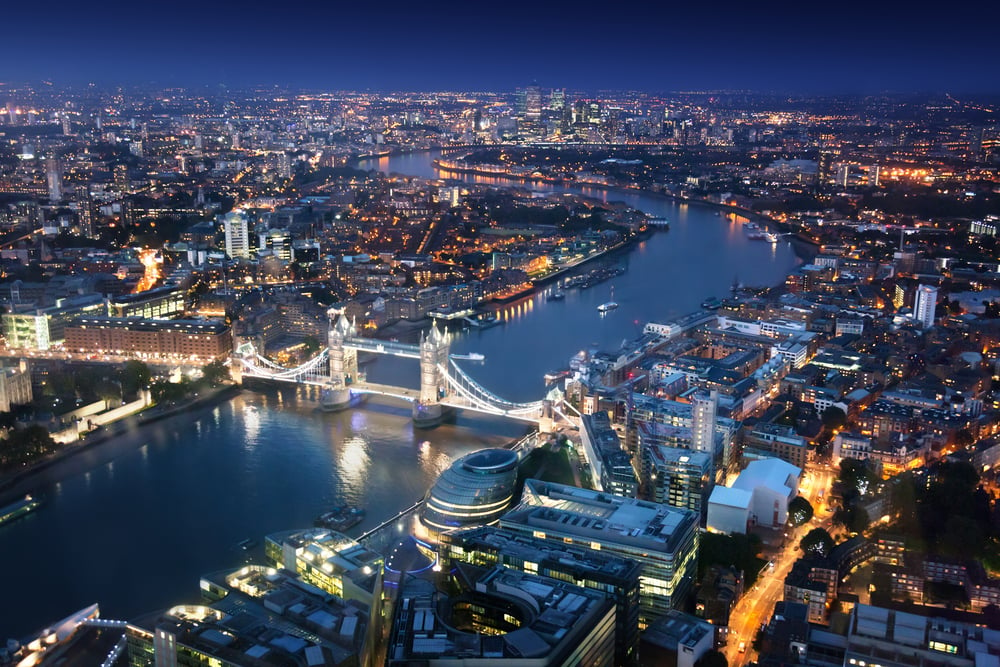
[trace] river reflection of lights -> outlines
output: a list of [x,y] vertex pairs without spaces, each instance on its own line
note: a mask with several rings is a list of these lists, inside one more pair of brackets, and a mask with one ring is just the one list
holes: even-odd
[[418,445],[418,459],[421,468],[426,471],[435,478],[441,474],[451,465],[452,461],[451,457],[445,452],[435,450],[430,441],[424,440]]
[[251,450],[257,445],[259,435],[261,428],[261,420],[259,411],[255,406],[245,405],[243,411],[243,419],[245,426],[245,435],[244,442],[246,449]]
[[367,443],[361,436],[354,436],[344,441],[338,461],[338,471],[342,479],[352,485],[359,485],[365,481],[370,463]]
[[363,410],[352,410],[350,419],[352,430],[356,432],[364,431],[368,426],[366,415]]

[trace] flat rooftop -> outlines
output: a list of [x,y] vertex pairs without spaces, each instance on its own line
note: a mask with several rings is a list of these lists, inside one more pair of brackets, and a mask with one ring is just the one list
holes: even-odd
[[541,565],[546,564],[558,570],[603,575],[608,578],[627,579],[633,576],[638,576],[641,566],[635,561],[612,554],[570,545],[553,543],[531,537],[493,526],[485,526],[451,531],[442,536],[442,541],[462,546],[466,551],[479,550],[494,552]]
[[570,486],[535,480],[527,480],[521,504],[501,519],[501,526],[513,523],[557,531],[608,543],[616,543],[650,549],[665,553],[674,553],[688,533],[696,527],[697,517],[694,512],[661,504]]

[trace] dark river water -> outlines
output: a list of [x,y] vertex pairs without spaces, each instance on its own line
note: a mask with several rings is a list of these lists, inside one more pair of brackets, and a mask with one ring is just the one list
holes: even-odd
[[[526,432],[523,424],[475,415],[460,415],[456,422],[428,431],[413,431],[407,404],[373,399],[359,409],[333,414],[319,412],[315,395],[291,387],[244,393],[234,399],[144,427],[63,462],[37,477],[37,491],[47,496],[45,506],[23,519],[0,528],[0,638],[21,637],[96,601],[104,618],[126,618],[179,603],[197,601],[199,575],[241,563],[247,557],[236,544],[247,537],[260,542],[268,532],[311,525],[314,516],[342,500],[366,507],[367,518],[357,531],[370,527],[416,501],[452,459],[479,448],[504,444]],[[647,321],[668,319],[695,310],[707,296],[724,297],[735,277],[745,284],[776,284],[798,261],[789,245],[748,240],[740,226],[704,207],[677,204],[658,197],[590,189],[582,193],[605,200],[618,200],[670,220],[671,227],[614,259],[628,265],[626,274],[587,290],[569,290],[564,301],[547,301],[547,291],[508,305],[499,312],[504,325],[455,335],[452,352],[479,352],[487,357],[483,363],[465,362],[467,371],[495,394],[516,401],[537,400],[543,391],[542,374],[562,367],[582,348],[616,349]],[[370,161],[363,166],[433,179],[432,152]],[[417,386],[416,363],[385,358],[368,365],[370,379]],[[602,317],[595,308],[610,298],[611,285],[620,308]]]

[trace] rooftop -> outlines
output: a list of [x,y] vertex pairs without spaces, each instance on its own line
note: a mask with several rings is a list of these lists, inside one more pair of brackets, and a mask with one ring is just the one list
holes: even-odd
[[665,505],[581,488],[536,480],[527,480],[521,504],[501,519],[501,525],[516,524],[545,528],[607,543],[615,543],[646,548],[671,554],[680,547],[687,533],[696,527],[697,517],[694,512]]
[[677,610],[672,610],[664,616],[652,623],[644,632],[642,638],[643,643],[650,643],[670,649],[677,649],[681,647],[694,648],[703,638],[708,633],[714,633],[713,625]]
[[637,576],[641,567],[637,562],[610,553],[564,544],[556,544],[496,527],[486,526],[451,531],[442,535],[442,542],[460,546],[467,551],[478,550],[493,552],[525,561],[536,563],[541,567],[548,565],[558,570],[574,572],[582,576],[598,576],[622,579]]
[[801,474],[801,469],[780,459],[768,458],[753,461],[744,469],[733,483],[732,488],[753,492],[754,488],[765,487],[781,493],[786,493],[797,489],[798,480]]

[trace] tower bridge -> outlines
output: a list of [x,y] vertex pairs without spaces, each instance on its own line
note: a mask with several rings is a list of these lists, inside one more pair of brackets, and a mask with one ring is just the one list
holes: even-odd
[[[260,354],[249,344],[240,345],[230,361],[231,371],[238,381],[248,377],[321,387],[321,407],[329,412],[348,408],[356,396],[367,394],[387,396],[411,402],[414,426],[427,428],[437,425],[456,409],[508,417],[538,424],[540,432],[552,432],[557,421],[575,425],[575,421],[564,412],[563,393],[554,388],[544,399],[527,403],[508,401],[494,394],[468,375],[450,354],[451,337],[435,323],[427,334],[422,334],[419,343],[411,344],[367,338],[359,335],[356,324],[342,314],[331,319],[326,347],[314,358],[297,367],[289,368],[278,365]],[[371,383],[358,371],[358,351],[419,360],[419,389]]]

